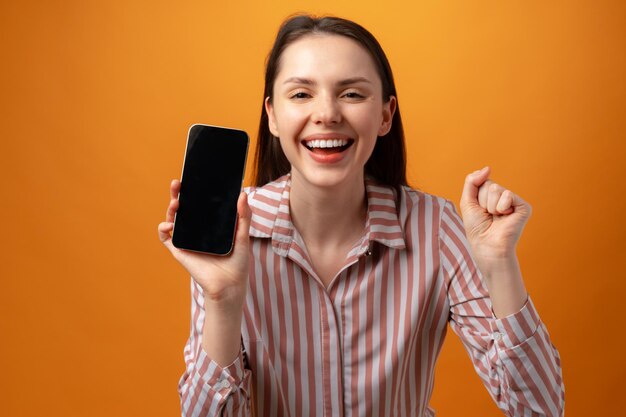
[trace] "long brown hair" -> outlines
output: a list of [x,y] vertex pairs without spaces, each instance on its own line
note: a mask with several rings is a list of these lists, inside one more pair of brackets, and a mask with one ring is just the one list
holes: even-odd
[[[367,50],[373,59],[382,83],[383,100],[387,102],[390,96],[397,96],[391,68],[387,58],[379,43],[371,33],[356,23],[339,17],[315,17],[307,15],[298,15],[287,19],[281,26],[266,62],[264,97],[272,100],[273,88],[278,69],[281,54],[289,44],[309,34],[333,34],[347,37],[356,41]],[[400,185],[406,185],[406,164],[404,135],[399,106],[396,101],[396,108],[392,121],[391,129],[384,138],[377,141],[372,154],[365,166],[365,174],[384,184],[390,185],[397,189]],[[263,103],[260,120],[255,158],[256,172],[255,182],[257,186],[263,185],[289,172],[291,167],[281,148],[279,141],[269,132],[268,117]]]

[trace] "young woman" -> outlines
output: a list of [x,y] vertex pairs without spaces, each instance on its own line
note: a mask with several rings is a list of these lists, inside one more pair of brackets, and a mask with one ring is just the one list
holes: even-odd
[[434,412],[428,405],[433,386],[434,366],[449,324],[465,345],[476,370],[499,407],[510,416],[559,415],[563,413],[563,389],[559,357],[525,289],[515,253],[516,244],[532,208],[518,196],[489,179],[489,167],[467,175],[461,200],[462,222],[449,201],[406,187],[402,121],[390,66],[380,46],[371,34],[355,23],[340,18],[296,16],[282,25],[267,62],[264,102],[257,146],[257,185],[239,196],[237,235],[233,253],[225,258],[177,250],[170,241],[180,182],[173,180],[166,221],[158,226],[160,239],[191,275],[192,309],[191,334],[185,349],[186,370],[179,384],[183,416],[433,416]]

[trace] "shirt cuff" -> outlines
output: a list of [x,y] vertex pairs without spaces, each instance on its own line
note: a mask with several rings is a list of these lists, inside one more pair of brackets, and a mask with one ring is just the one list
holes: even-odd
[[227,396],[241,387],[244,377],[244,363],[243,352],[241,349],[237,357],[231,364],[225,367],[219,366],[216,362],[209,358],[205,351],[201,347],[196,364],[198,373],[200,377],[208,386],[222,397]]
[[500,319],[497,319],[491,322],[491,329],[493,338],[496,345],[499,349],[511,349],[521,344],[533,336],[540,324],[540,318],[529,296],[527,301],[520,311]]

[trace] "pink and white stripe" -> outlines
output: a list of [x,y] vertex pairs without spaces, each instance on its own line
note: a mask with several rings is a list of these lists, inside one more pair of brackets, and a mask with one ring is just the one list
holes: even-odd
[[435,363],[445,337],[448,322],[463,342],[478,374],[496,403],[508,416],[559,416],[563,414],[564,393],[559,356],[530,299],[519,313],[500,319],[493,317],[488,294],[470,254],[460,219],[451,203],[443,199],[404,187],[398,197],[392,189],[366,181],[368,208],[366,233],[349,253],[344,267],[326,289],[311,267],[305,246],[290,220],[289,207],[290,179],[288,175],[264,187],[247,190],[252,211],[250,284],[242,326],[242,353],[234,363],[221,369],[201,348],[204,313],[201,289],[192,281],[191,335],[185,348],[186,370],[179,383],[182,412],[184,416],[372,416],[435,416],[428,404],[432,392]]

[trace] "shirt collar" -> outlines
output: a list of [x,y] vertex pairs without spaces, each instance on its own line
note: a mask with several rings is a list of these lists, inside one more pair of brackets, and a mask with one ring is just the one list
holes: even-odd
[[[295,229],[290,217],[289,202],[291,183],[290,173],[264,186],[254,190],[249,201],[252,212],[252,218],[249,236],[260,238],[271,238],[274,251],[281,256],[287,256],[292,243]],[[393,249],[402,249],[406,247],[403,231],[399,222],[396,204],[396,193],[392,187],[377,184],[372,178],[366,178],[365,182],[367,201],[367,209],[365,234],[349,253],[347,257],[364,255],[371,250],[372,242],[377,242]]]

